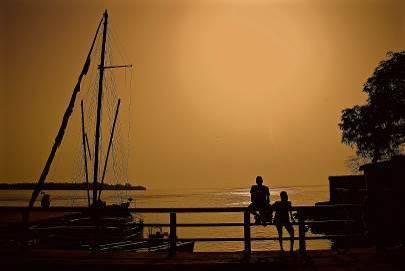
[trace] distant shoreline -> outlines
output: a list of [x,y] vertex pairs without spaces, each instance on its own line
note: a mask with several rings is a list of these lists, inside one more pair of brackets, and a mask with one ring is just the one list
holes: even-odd
[[[91,190],[93,189],[93,185],[91,182],[88,186],[86,183],[56,183],[50,182],[52,183],[45,183],[41,190],[87,190],[88,188]],[[146,187],[140,185],[122,184],[104,184],[102,185],[98,185],[98,188],[102,187],[102,190],[139,190],[143,191],[146,190]],[[0,190],[33,190],[37,184],[35,183],[0,183]]]

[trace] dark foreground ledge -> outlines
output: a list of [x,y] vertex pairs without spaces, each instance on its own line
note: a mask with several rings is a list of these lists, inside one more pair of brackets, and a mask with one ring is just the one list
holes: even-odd
[[328,271],[337,270],[404,270],[405,249],[401,249],[377,254],[374,249],[354,249],[337,252],[329,250],[308,251],[308,256],[293,255],[295,256],[283,255],[278,252],[254,252],[250,257],[246,257],[240,252],[233,252],[185,253],[179,253],[175,256],[169,256],[165,253],[137,253],[127,252],[93,253],[82,251],[40,250],[22,252],[0,251],[2,270],[100,270],[138,270],[147,271],[174,270],[178,271],[203,270],[213,270],[218,271],[227,270],[231,271],[244,270],[254,271],[269,270],[324,270]]

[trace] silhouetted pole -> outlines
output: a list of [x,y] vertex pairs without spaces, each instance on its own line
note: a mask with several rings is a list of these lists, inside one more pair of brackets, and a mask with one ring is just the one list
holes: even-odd
[[172,256],[176,254],[176,248],[177,238],[176,225],[177,221],[176,220],[176,213],[170,213],[170,225],[169,244],[169,255],[173,255]]
[[98,178],[99,156],[100,132],[101,117],[102,101],[103,86],[105,54],[106,40],[108,20],[108,15],[107,10],[104,13],[104,26],[102,40],[101,57],[99,68],[100,72],[99,81],[99,87],[98,96],[97,111],[96,122],[95,143],[94,162],[94,166],[93,177],[94,175],[93,184],[93,205],[97,204],[97,188]]
[[250,255],[251,253],[251,240],[250,217],[250,213],[247,209],[244,213],[244,251],[246,255]]
[[100,184],[101,184],[100,186],[98,198],[100,200],[101,195],[102,191],[102,188],[104,181],[109,156],[111,147],[112,145],[115,128],[118,115],[120,106],[120,99],[118,99],[118,101],[115,113],[113,124],[111,130],[110,138],[105,160],[102,177]]
[[90,202],[89,183],[88,175],[87,156],[86,144],[85,135],[85,129],[84,116],[83,99],[81,102],[81,113],[82,131],[82,137],[83,151],[84,165],[85,175],[85,179],[87,187],[87,193],[88,205],[90,208],[91,203]]
[[85,138],[88,152],[90,161],[92,158],[91,157],[91,153],[88,139],[87,134],[86,132],[85,134]]
[[299,231],[299,253],[302,255],[306,255],[306,249],[305,230],[305,217],[302,211],[298,211],[298,215]]
[[32,194],[29,204],[28,211],[24,217],[24,221],[28,221],[29,213],[35,202],[44,184],[54,158],[57,150],[61,143],[70,117],[73,111],[77,94],[80,90],[80,86],[84,75],[86,75],[90,66],[90,59],[102,20],[101,20],[99,24],[95,35],[90,49],[87,56],[86,61],[80,74],[78,80],[74,89],[69,103],[64,114],[61,125],[57,134],[55,141],[40,177],[36,186]]

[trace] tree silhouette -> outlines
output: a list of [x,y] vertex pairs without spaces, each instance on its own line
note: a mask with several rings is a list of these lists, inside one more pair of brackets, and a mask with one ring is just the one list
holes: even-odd
[[373,74],[364,85],[363,91],[368,94],[367,104],[363,105],[357,105],[352,108],[343,109],[339,126],[342,131],[342,142],[352,147],[357,147],[357,156],[370,159],[374,162],[383,159],[392,157],[400,152],[400,148],[405,139],[405,51],[399,52],[387,52],[387,58],[379,63]]

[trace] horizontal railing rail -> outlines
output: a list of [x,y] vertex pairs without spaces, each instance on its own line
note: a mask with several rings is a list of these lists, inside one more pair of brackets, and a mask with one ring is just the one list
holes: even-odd
[[[224,222],[222,223],[176,223],[177,227],[237,227],[244,226],[244,223],[238,222]],[[332,223],[354,223],[358,222],[354,220],[343,219],[339,220],[335,219],[333,220],[329,220],[309,221],[305,221],[305,224],[308,225],[329,224]],[[143,223],[144,227],[145,226],[169,227],[171,225],[168,223]],[[251,224],[251,227],[256,226],[262,226],[264,225],[258,224]],[[297,222],[293,222],[290,224],[295,225],[299,225],[299,223]],[[266,223],[266,225],[274,225],[274,223]]]
[[[145,213],[154,213],[169,214],[169,223],[143,223],[144,226],[149,226],[168,227],[170,231],[168,242],[169,242],[169,253],[172,255],[176,253],[177,241],[215,242],[244,242],[244,250],[246,254],[251,254],[251,241],[274,241],[280,239],[277,237],[251,237],[251,227],[262,226],[258,224],[252,224],[250,210],[246,207],[207,207],[205,208],[129,208],[129,211],[140,214]],[[361,237],[362,235],[358,233],[336,234],[327,234],[319,236],[306,236],[307,226],[331,223],[336,223],[349,224],[358,222],[358,220],[346,219],[335,219],[309,220],[305,213],[310,212],[335,209],[359,209],[361,205],[345,204],[337,205],[301,206],[296,206],[292,207],[292,211],[296,213],[297,221],[292,222],[292,224],[298,226],[298,235],[292,239],[299,241],[299,252],[306,255],[306,240],[341,239],[346,238]],[[243,237],[209,237],[177,238],[177,229],[180,227],[243,227]],[[243,222],[204,223],[177,223],[177,214],[183,214],[186,213],[243,213]],[[96,211],[98,209],[90,209],[86,207],[55,207],[45,208],[35,207],[29,211],[38,212],[61,212],[68,213]],[[0,211],[18,212],[25,213],[29,209],[25,207],[6,207],[2,206]],[[290,237],[284,237],[283,240],[290,240]],[[271,222],[266,225],[274,225]]]
[[[128,208],[128,210],[132,212],[147,213],[172,213],[170,212],[179,213],[222,213],[243,212],[247,210],[247,207],[195,207],[189,208],[179,207],[169,208],[171,207],[163,208],[151,208]],[[336,204],[334,205],[327,205],[305,206],[293,206],[292,209],[294,211],[302,211],[319,210],[323,210],[341,208],[353,208],[357,209],[361,206],[357,204]],[[35,211],[76,212],[81,212],[90,210],[88,207],[73,207],[57,206],[53,206],[48,208],[35,207],[31,208],[31,211]],[[13,211],[20,212],[27,211],[30,209],[27,207],[11,206],[0,206],[0,211]]]

